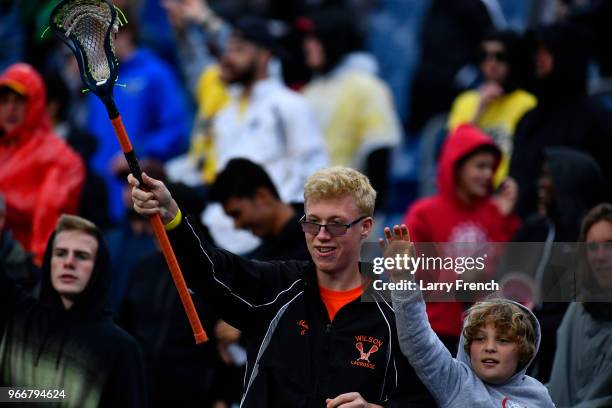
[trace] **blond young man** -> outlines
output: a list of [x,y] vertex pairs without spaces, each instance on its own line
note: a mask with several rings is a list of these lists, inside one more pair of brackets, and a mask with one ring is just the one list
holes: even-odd
[[[539,321],[531,311],[518,303],[504,299],[493,299],[477,303],[467,311],[456,357],[453,357],[436,335],[429,324],[422,295],[417,285],[417,290],[393,291],[392,298],[401,350],[408,359],[420,378],[435,398],[439,408],[463,407],[483,408],[498,407],[510,408],[529,407],[549,408],[555,406],[546,388],[537,380],[526,375],[527,369],[532,362],[539,348],[541,337]],[[381,245],[389,244],[386,248],[385,257],[400,253],[409,254],[413,251],[407,226],[403,224],[392,229],[385,228],[386,243],[381,239]],[[391,278],[396,281],[410,279],[411,275],[405,271],[392,271]]]
[[[263,262],[249,261],[214,247],[201,238],[194,223],[182,214],[163,183],[142,174],[150,193],[137,188],[139,184],[131,174],[127,179],[134,187],[132,193],[135,210],[144,215],[160,213],[190,287],[217,307],[223,319],[243,332],[247,351],[247,367],[241,402],[242,407],[395,407],[433,407],[433,401],[405,359],[399,352],[392,309],[370,289],[368,279],[360,273],[359,256],[361,243],[371,233],[376,193],[365,176],[354,170],[339,166],[318,171],[309,177],[304,187],[305,215],[300,222],[312,261]],[[362,302],[361,297],[382,302]]]

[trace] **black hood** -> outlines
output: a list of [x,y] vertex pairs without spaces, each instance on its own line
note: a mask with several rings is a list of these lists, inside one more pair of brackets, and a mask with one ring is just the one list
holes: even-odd
[[111,280],[110,265],[110,258],[108,248],[102,236],[97,232],[98,249],[97,251],[94,269],[89,282],[85,289],[76,299],[70,310],[66,311],[64,307],[59,294],[53,287],[51,281],[51,261],[53,245],[56,235],[55,231],[48,242],[42,266],[42,277],[40,297],[41,304],[52,310],[59,312],[64,312],[72,318],[89,320],[106,315],[110,315],[110,309],[108,305],[108,294]]
[[555,196],[550,215],[557,228],[558,241],[567,241],[572,242],[578,239],[581,220],[588,211],[604,199],[602,192],[606,185],[599,165],[590,155],[574,149],[563,147],[551,147],[544,150],[546,161],[555,192]]
[[321,69],[321,73],[325,74],[338,66],[342,61],[345,56],[352,52],[362,49],[363,39],[355,23],[355,17],[350,10],[334,7],[328,7],[315,10],[306,17],[311,22],[309,33],[315,37],[321,42],[325,55],[325,66]]
[[557,104],[569,99],[586,95],[587,73],[590,51],[587,31],[577,24],[570,22],[561,22],[542,27],[529,34],[534,54],[538,47],[544,47],[551,53],[554,59],[552,72],[545,78],[536,80],[534,86],[534,91],[538,99],[538,104]]

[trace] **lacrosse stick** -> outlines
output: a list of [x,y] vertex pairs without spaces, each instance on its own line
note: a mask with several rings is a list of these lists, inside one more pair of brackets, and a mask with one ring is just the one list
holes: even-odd
[[[131,172],[139,180],[141,188],[145,186],[141,176],[141,171],[134,151],[113,98],[113,91],[118,73],[118,62],[115,56],[113,38],[121,23],[118,18],[117,11],[110,0],[62,0],[53,10],[50,19],[50,28],[73,52],[77,60],[81,77],[87,88],[99,97],[104,104]],[[207,336],[201,324],[159,214],[154,214],[150,220],[177,289],[198,344],[207,341]]]

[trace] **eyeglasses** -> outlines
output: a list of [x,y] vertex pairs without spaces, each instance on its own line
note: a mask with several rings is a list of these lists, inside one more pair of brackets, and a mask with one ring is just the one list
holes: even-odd
[[484,61],[490,58],[494,58],[497,62],[501,62],[502,63],[507,61],[507,55],[504,51],[490,52],[482,51],[481,54],[481,60]]
[[314,222],[305,220],[305,215],[298,221],[301,225],[303,232],[314,235],[317,235],[322,227],[326,229],[326,230],[331,236],[336,237],[346,234],[347,230],[354,225],[368,217],[366,216],[362,216],[355,220],[347,224],[337,223],[337,222],[326,224],[321,224]]

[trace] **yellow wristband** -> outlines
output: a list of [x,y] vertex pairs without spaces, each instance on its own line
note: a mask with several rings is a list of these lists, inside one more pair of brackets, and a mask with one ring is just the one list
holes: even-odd
[[167,224],[166,223],[164,227],[166,231],[170,231],[178,227],[182,220],[182,214],[180,208],[179,208],[177,213],[173,219]]

